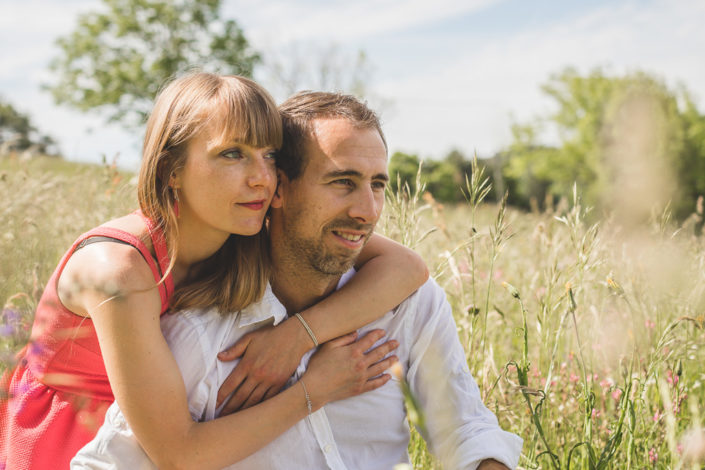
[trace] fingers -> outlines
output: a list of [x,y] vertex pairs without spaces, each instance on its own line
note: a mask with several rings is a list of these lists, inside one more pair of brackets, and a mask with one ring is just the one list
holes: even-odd
[[374,378],[367,381],[363,386],[362,391],[363,393],[369,391],[374,390],[382,386],[388,382],[392,377],[388,374],[384,374]]
[[378,376],[388,369],[390,369],[393,364],[399,360],[396,356],[391,356],[371,365],[367,370],[368,375],[370,378],[374,378]]
[[248,408],[261,402],[263,398],[266,394],[268,390],[268,386],[261,384],[256,386],[256,387],[249,396],[240,409],[240,410]]
[[366,351],[369,349],[379,340],[385,335],[385,331],[380,329],[376,329],[369,332],[357,341],[358,346],[364,351]]
[[351,344],[355,342],[357,338],[357,331],[350,333],[331,340],[324,344],[326,344],[335,347],[345,346]]
[[365,354],[370,364],[376,363],[383,359],[390,352],[398,347],[399,343],[395,340],[390,340],[370,350]]
[[237,390],[233,396],[228,401],[222,410],[220,416],[230,414],[240,409],[250,396],[257,386],[258,385],[249,380],[246,380]]
[[251,339],[251,335],[247,334],[240,338],[234,345],[219,353],[218,354],[218,359],[222,361],[230,361],[242,356],[247,348]]
[[262,399],[262,401],[264,401],[276,395],[281,390],[283,386],[273,386],[268,389],[266,393]]
[[224,381],[219,390],[217,396],[216,406],[219,407],[223,401],[235,391],[247,377],[249,366],[242,361],[241,361]]

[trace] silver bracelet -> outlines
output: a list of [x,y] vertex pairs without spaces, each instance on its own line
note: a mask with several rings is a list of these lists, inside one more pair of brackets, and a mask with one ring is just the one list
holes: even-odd
[[299,320],[306,330],[312,340],[314,344],[314,347],[318,347],[319,343],[316,337],[311,329],[307,323],[299,313],[294,314]]
[[301,384],[303,388],[305,395],[306,403],[308,411],[308,414],[311,415],[312,413],[312,403],[306,387],[302,378],[300,378],[299,381]]

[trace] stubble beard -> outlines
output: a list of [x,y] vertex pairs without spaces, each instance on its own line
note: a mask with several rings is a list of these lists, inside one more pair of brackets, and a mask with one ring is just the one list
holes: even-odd
[[[367,232],[364,238],[363,246],[367,243],[374,227],[367,225],[362,225],[350,219],[335,219],[321,229],[320,236],[316,238],[303,236],[298,233],[294,224],[284,230],[289,253],[298,260],[299,267],[304,263],[317,273],[323,276],[339,276],[345,273],[353,267],[360,251],[353,252],[349,250],[345,254],[342,247],[336,254],[324,241],[324,237],[335,229],[363,230]],[[306,217],[302,212],[299,217]]]

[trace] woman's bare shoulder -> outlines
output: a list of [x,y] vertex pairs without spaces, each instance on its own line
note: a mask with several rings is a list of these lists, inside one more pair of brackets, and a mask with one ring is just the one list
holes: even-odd
[[[86,299],[104,294],[105,298],[130,292],[146,290],[155,283],[152,271],[139,251],[132,246],[120,243],[101,242],[89,244],[74,252],[68,260],[57,282],[57,291],[61,301],[67,309],[81,316],[89,316],[86,306]],[[108,222],[100,226],[122,230],[143,240],[151,252],[152,248],[148,230],[139,216],[132,214]]]

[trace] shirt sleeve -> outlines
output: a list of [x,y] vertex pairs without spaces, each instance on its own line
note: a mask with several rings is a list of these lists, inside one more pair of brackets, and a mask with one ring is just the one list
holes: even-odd
[[417,338],[411,347],[407,375],[407,380],[424,413],[428,436],[424,436],[431,450],[441,461],[446,468],[475,470],[483,460],[492,458],[513,469],[517,466],[523,442],[521,438],[500,428],[494,414],[482,403],[479,389],[469,370],[464,351],[458,337],[457,328],[444,292],[433,280],[429,281],[407,301],[405,316],[409,315],[407,338]]
[[214,347],[215,339],[209,337],[205,313],[187,311],[165,316],[161,320],[162,332],[172,352],[180,370],[185,385],[189,410],[192,418],[196,421],[203,421],[211,390],[217,380],[213,375],[216,364],[215,354],[208,349]]

